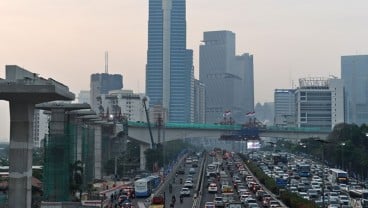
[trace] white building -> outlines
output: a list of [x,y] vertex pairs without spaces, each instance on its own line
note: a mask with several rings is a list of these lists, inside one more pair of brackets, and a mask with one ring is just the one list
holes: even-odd
[[90,104],[90,91],[86,90],[81,90],[78,95],[78,103],[86,103]]
[[48,134],[48,126],[49,116],[45,114],[43,110],[35,109],[34,116],[33,135],[34,147],[36,147],[38,148],[42,146],[42,142],[45,137],[46,134]]
[[296,126],[296,119],[295,115],[296,113],[295,102],[296,104],[295,95],[295,89],[275,89],[274,94],[274,125],[279,126],[287,127],[291,127]]
[[[97,97],[98,104],[98,108],[101,116],[119,116],[119,115],[127,117],[129,121],[139,121],[146,122],[146,118],[145,111],[143,106],[142,99],[146,96],[143,94],[139,94],[135,93],[131,90],[113,90],[106,94],[101,95]],[[149,106],[149,103],[146,104]]]
[[296,99],[296,123],[298,127],[317,128],[333,128],[336,124],[344,122],[344,95],[343,80],[334,78],[333,79],[319,78],[304,78],[299,80],[299,88],[297,88],[295,93]]

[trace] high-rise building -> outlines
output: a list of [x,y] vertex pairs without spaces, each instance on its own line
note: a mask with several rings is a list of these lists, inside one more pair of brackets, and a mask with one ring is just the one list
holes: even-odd
[[123,88],[123,79],[122,75],[116,74],[100,73],[102,74],[96,73],[98,74],[93,74],[91,75],[90,88],[90,101],[91,109],[99,113],[97,98],[99,96],[103,94],[108,94],[109,91],[114,90],[119,90]]
[[236,122],[241,123],[246,120],[246,113],[254,111],[254,99],[253,66],[253,56],[248,54],[244,54],[240,56],[235,56],[235,34],[230,31],[211,31],[209,32],[204,32],[203,44],[200,47],[200,81],[206,86],[206,98],[205,102],[206,106],[206,123],[215,123],[220,122],[223,118],[224,112],[227,112]]
[[296,125],[296,111],[295,102],[296,104],[295,95],[295,89],[275,89],[274,94],[274,123],[276,126],[291,127],[295,127]]
[[45,114],[44,115],[44,110],[36,109],[35,110],[34,115],[33,135],[34,147],[40,148],[42,146],[42,142],[45,137],[49,132],[48,131],[48,126],[49,116]]
[[295,93],[296,99],[296,123],[298,127],[303,127],[312,128],[316,127],[319,128],[332,129],[336,124],[344,122],[344,93],[343,80],[334,78],[333,79],[317,78],[305,78],[303,79],[299,79],[299,88],[297,88]]
[[168,110],[168,120],[171,122],[193,122],[193,65],[192,61],[193,51],[186,49],[186,0],[149,0],[148,44],[146,72],[146,93],[150,100],[150,106],[160,105],[164,108]]
[[237,56],[236,57],[236,62],[235,69],[239,75],[242,79],[242,87],[238,89],[240,90],[239,94],[241,105],[242,106],[244,106],[245,113],[252,112],[254,111],[254,79],[253,56],[248,53],[244,53],[243,55]]
[[368,123],[368,55],[354,55],[350,56],[341,56],[341,79],[343,80],[345,89],[345,98],[346,96],[345,104],[346,102],[345,111],[346,121],[349,123],[354,123],[359,125]]
[[199,81],[200,80],[195,79],[194,84],[194,123],[205,123],[205,85]]

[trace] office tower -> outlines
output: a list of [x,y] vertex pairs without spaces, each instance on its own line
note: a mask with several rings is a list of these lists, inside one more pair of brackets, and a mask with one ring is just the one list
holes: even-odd
[[193,65],[192,61],[193,51],[186,49],[186,4],[185,0],[149,0],[148,44],[146,72],[146,93],[150,100],[150,106],[161,105],[168,110],[168,118],[170,122],[193,122],[193,95]]
[[194,84],[194,123],[205,123],[205,85],[199,81],[200,80],[195,79]]
[[295,89],[275,89],[274,94],[274,123],[276,126],[289,127],[295,127],[296,125],[296,111],[295,102],[296,104],[295,95]]
[[104,94],[108,94],[109,91],[114,90],[119,90],[123,88],[123,79],[122,75],[116,74],[100,73],[102,74],[96,73],[98,74],[92,74],[91,76],[90,89],[90,95],[91,102],[90,100],[91,109],[98,113],[101,113],[98,108],[98,104],[96,98],[100,95]]
[[253,55],[248,54],[250,53],[245,53],[245,54],[238,56],[236,56],[236,64],[237,64],[235,68],[236,72],[241,77],[242,81],[242,85],[240,89],[239,95],[240,101],[241,106],[244,106],[244,112],[246,113],[255,111],[254,110],[254,76],[253,59]]
[[336,124],[344,122],[344,94],[343,81],[340,79],[310,78],[299,79],[299,88],[295,91],[296,101],[296,121],[298,127],[317,128],[328,129],[332,129]]
[[341,56],[341,79],[343,80],[345,89],[346,104],[345,109],[346,122],[350,123],[354,123],[358,125],[364,124],[368,124],[368,55],[354,55],[350,56]]
[[235,51],[235,34],[230,31],[211,31],[209,32],[204,32],[203,44],[200,47],[200,81],[206,86],[206,98],[205,102],[206,108],[206,123],[218,123],[223,119],[223,115],[228,115],[238,123],[243,123],[246,119],[246,113],[254,111],[254,94],[253,71],[253,56],[248,54],[244,54],[240,56],[236,56]]

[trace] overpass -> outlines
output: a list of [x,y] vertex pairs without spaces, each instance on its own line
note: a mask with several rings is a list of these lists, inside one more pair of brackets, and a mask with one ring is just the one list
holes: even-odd
[[[219,139],[223,135],[232,135],[237,134],[240,130],[245,129],[240,125],[232,125],[210,124],[202,124],[170,123],[166,123],[165,128],[161,129],[159,133],[159,129],[152,124],[152,131],[155,143],[158,143],[157,139],[158,135],[161,135],[161,142],[176,140],[186,138],[208,138]],[[258,137],[267,137],[282,138],[293,141],[298,141],[302,139],[309,138],[313,137],[316,138],[326,139],[331,130],[322,129],[316,128],[289,128],[269,127],[258,129]],[[150,144],[150,137],[147,123],[141,122],[128,122],[129,133],[129,137],[145,143]]]

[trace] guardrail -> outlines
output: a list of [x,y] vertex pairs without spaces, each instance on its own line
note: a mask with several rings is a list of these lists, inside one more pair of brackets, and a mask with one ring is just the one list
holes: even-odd
[[184,160],[188,155],[190,153],[185,153],[177,162],[173,167],[171,172],[166,176],[159,186],[150,197],[147,198],[144,203],[145,203],[145,207],[148,207],[152,200],[153,196],[161,195],[163,191],[168,185],[167,181],[168,182],[171,181],[176,172],[177,168],[182,164]]
[[204,155],[202,163],[200,167],[201,167],[199,174],[199,180],[197,181],[196,190],[196,191],[193,203],[192,208],[199,208],[201,204],[201,199],[203,190],[203,183],[204,175],[205,171],[204,171],[207,158],[207,154],[206,153],[202,153],[206,155]]

